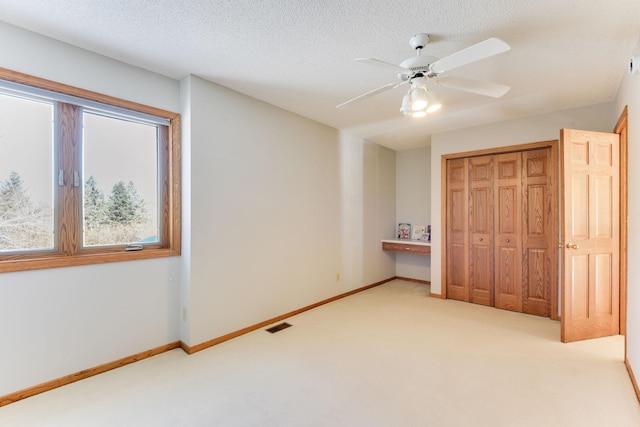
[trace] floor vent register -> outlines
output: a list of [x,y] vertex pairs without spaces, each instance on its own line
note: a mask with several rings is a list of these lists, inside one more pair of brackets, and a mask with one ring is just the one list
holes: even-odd
[[267,329],[265,330],[271,333],[276,333],[293,325],[284,322],[274,326]]

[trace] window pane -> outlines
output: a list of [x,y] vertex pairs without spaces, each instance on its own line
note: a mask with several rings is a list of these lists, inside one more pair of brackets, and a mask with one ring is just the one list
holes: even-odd
[[159,228],[158,143],[158,130],[156,126],[128,121],[87,112],[83,113],[83,143],[82,147],[83,165],[83,247],[89,247],[137,243],[158,243],[161,235]]
[[55,249],[54,227],[53,140],[53,122],[54,108],[52,104],[8,95],[0,93],[0,253]]

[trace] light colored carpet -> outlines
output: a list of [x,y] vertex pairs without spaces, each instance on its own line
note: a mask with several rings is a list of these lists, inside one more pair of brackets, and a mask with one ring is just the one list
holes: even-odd
[[0,426],[452,426],[635,426],[640,426],[640,407],[623,363],[623,336],[566,344],[559,342],[559,323],[549,319],[447,300],[428,298],[428,286],[398,280],[287,319],[293,326],[274,334],[259,330],[190,356],[176,350],[0,408]]

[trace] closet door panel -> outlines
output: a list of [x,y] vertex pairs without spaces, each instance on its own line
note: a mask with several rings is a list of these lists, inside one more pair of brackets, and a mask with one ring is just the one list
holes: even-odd
[[470,256],[470,301],[477,304],[493,306],[493,289],[493,266],[491,265],[493,257],[493,250],[489,245],[483,244],[476,244],[471,245]]
[[551,262],[552,253],[550,244],[554,241],[553,230],[553,223],[556,213],[551,211],[553,194],[552,192],[550,148],[523,152],[523,210],[524,214],[523,223],[523,240],[524,256],[522,264],[524,269],[522,289],[523,293],[523,312],[543,316],[551,316],[551,286],[554,286]]
[[527,312],[531,314],[537,314],[535,311],[545,312],[546,302],[551,300],[549,295],[550,287],[547,278],[548,277],[547,266],[548,250],[534,249],[527,250],[526,262],[527,260],[526,273],[526,279],[523,298],[527,303]]
[[469,271],[469,283],[470,301],[474,303],[493,306],[494,302],[494,250],[493,246],[494,210],[493,177],[493,156],[483,156],[469,159]]
[[522,308],[522,175],[521,170],[522,154],[518,152],[498,155],[495,158],[495,185],[494,189],[496,196],[495,247],[495,306],[498,308],[521,312]]
[[446,249],[447,253],[447,294],[448,298],[469,302],[468,252],[468,159],[447,160],[447,245]]

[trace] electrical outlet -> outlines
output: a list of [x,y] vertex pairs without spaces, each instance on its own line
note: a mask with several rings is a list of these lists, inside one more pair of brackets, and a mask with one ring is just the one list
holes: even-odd
[[339,282],[340,280],[340,273],[336,273],[336,282]]
[[183,308],[183,321],[187,321],[187,309],[185,308]]

